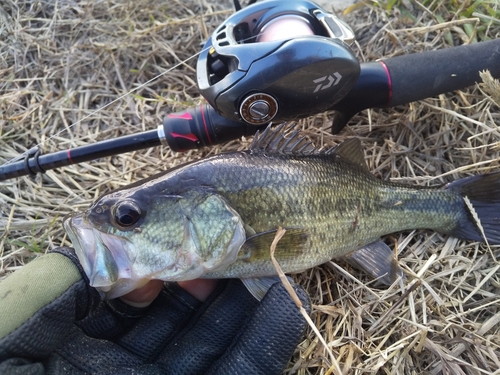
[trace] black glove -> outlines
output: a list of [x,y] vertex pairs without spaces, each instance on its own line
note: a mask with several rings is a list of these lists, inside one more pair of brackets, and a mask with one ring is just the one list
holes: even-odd
[[[166,283],[159,296],[146,308],[133,307],[119,300],[101,301],[98,292],[90,286],[72,249],[59,247],[55,252],[36,259],[0,283],[0,374],[78,374],[93,373],[116,374],[280,374],[290,358],[303,333],[306,323],[281,283],[274,284],[260,303],[254,299],[239,280],[221,280],[214,291],[205,302],[200,302],[175,283]],[[294,287],[305,308],[309,309],[309,301],[302,288]]]

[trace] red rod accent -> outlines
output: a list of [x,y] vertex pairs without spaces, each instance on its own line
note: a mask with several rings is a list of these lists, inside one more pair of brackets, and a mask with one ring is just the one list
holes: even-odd
[[388,82],[389,90],[389,92],[387,106],[390,106],[390,104],[392,100],[392,81],[390,73],[387,66],[383,61],[379,61],[383,67],[386,73]]
[[205,114],[203,109],[203,105],[200,105],[200,111],[202,116],[202,120],[204,125],[206,135],[208,140],[211,146],[213,144],[210,138],[210,136],[208,131],[207,122],[206,124]]
[[191,133],[187,134],[182,134],[173,132],[169,133],[175,138],[180,138],[187,139],[191,141],[196,142],[198,141],[198,139],[195,135]]
[[67,152],[67,157],[70,162],[70,164],[74,164],[74,162],[71,156],[71,149],[68,149]]
[[192,120],[192,116],[188,113],[190,112],[185,112],[181,114],[178,114],[174,113],[168,114],[168,117],[172,118],[176,118],[188,120]]

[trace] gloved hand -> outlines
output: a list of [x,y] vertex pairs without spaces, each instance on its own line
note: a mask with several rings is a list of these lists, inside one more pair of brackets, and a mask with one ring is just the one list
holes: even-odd
[[[166,283],[157,298],[146,308],[133,307],[120,300],[101,301],[98,292],[90,286],[72,249],[60,248],[53,252],[36,259],[0,283],[0,374],[83,374],[87,373],[124,374],[280,374],[290,358],[303,333],[306,323],[281,283],[274,284],[260,303],[254,299],[239,280],[220,280],[205,302],[199,301],[175,283]],[[307,310],[311,305],[303,289],[296,287],[297,293]]]

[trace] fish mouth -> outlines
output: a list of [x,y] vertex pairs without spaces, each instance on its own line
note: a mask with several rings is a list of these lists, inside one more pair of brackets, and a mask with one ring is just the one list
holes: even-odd
[[107,233],[101,232],[85,219],[84,215],[77,215],[65,219],[63,225],[75,249],[76,254],[89,280],[90,286],[94,287],[104,294],[104,297],[108,299],[119,297],[145,284],[146,281],[135,278],[133,274],[132,265],[133,263],[128,255],[129,253],[128,249],[130,244],[127,238]]

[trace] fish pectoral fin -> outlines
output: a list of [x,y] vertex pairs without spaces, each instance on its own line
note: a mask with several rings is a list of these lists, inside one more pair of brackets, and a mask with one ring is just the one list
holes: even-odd
[[271,277],[249,278],[242,278],[241,280],[251,294],[260,302],[267,292],[275,283],[280,282],[279,276],[269,276]]
[[[286,232],[284,236],[277,243],[274,255],[278,262],[285,259],[294,258],[308,251],[307,243],[309,238],[308,232],[303,228],[285,228]],[[277,233],[277,229],[264,232],[261,232],[247,238],[240,251],[237,259],[247,262],[253,262],[261,260],[270,260],[270,247]]]
[[246,224],[244,224],[244,227],[247,238],[248,238],[256,234],[256,231],[250,226]]
[[379,282],[387,286],[391,285],[399,278],[405,278],[402,270],[394,256],[393,250],[381,240],[378,240],[363,247],[344,256],[347,261],[353,266],[362,269],[374,278],[378,279]]

